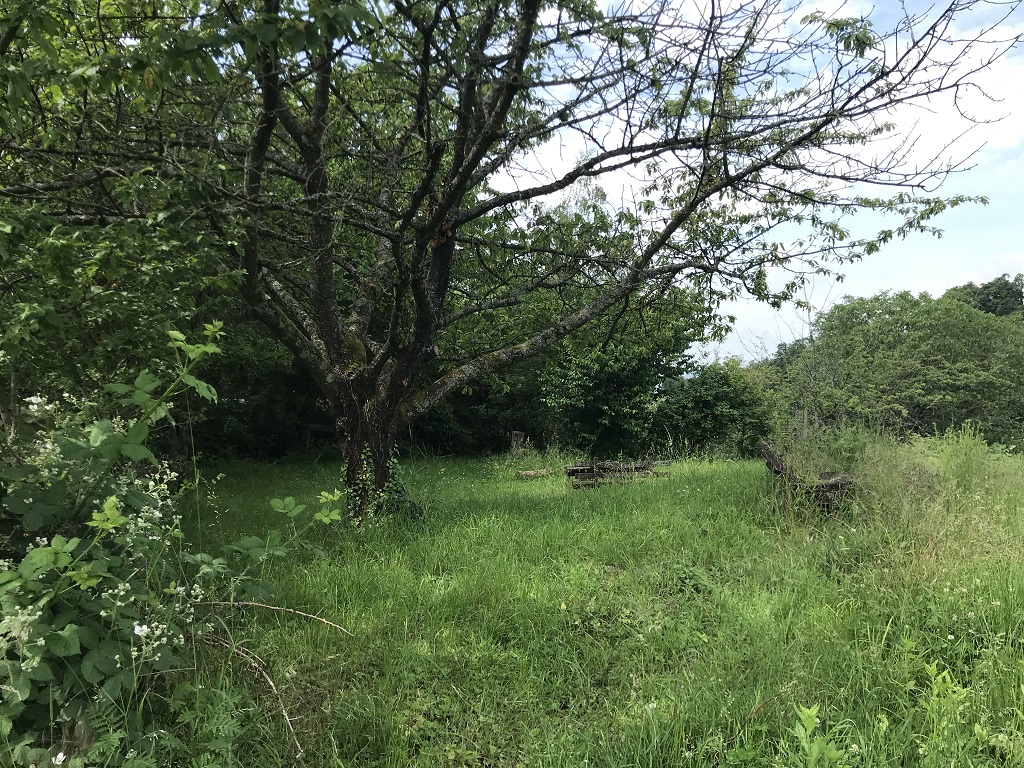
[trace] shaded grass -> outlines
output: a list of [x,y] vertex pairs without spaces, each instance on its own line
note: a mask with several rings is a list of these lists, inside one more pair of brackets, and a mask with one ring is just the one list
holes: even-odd
[[[311,765],[605,765],[809,765],[815,739],[834,744],[849,765],[1013,765],[1022,764],[1021,567],[1021,458],[992,454],[968,434],[904,446],[874,440],[856,457],[863,490],[839,518],[781,506],[761,465],[751,462],[679,463],[666,479],[573,491],[560,473],[532,481],[516,481],[514,471],[546,461],[560,471],[560,457],[535,457],[529,466],[507,459],[410,461],[402,469],[408,489],[428,509],[424,519],[357,531],[332,529],[318,541],[327,556],[306,554],[275,564],[270,574],[278,603],[314,612],[351,630],[351,638],[320,624],[278,615],[261,615],[245,628],[288,700]],[[222,540],[277,525],[266,499],[290,494],[305,503],[339,483],[340,466],[312,463],[222,465],[216,502],[201,521],[203,537]],[[802,744],[794,731],[797,707],[819,705],[816,729]]]

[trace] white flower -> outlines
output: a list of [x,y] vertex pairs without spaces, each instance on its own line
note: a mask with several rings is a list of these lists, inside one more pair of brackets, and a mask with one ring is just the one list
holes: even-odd
[[56,756],[51,759],[51,763],[54,765],[61,765],[65,762],[66,758],[65,752],[61,751]]
[[145,624],[135,624],[133,632],[140,637],[145,638],[150,632],[150,628]]

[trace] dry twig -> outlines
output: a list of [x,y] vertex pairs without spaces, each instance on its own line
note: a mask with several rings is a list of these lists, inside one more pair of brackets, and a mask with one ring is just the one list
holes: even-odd
[[234,602],[220,601],[201,602],[201,604],[225,607],[257,607],[275,611],[289,613],[311,619],[322,623],[338,630],[354,638],[354,634],[342,626],[316,615],[295,609],[285,607],[277,606],[251,601],[238,601]]

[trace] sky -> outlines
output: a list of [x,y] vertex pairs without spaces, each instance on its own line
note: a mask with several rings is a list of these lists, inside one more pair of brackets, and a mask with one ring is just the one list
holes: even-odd
[[[811,306],[811,311],[789,305],[778,311],[752,300],[732,302],[721,308],[722,314],[735,316],[734,328],[725,341],[704,347],[705,358],[741,357],[748,362],[771,355],[779,344],[806,336],[813,316],[849,296],[868,296],[884,291],[907,291],[937,296],[956,285],[987,282],[1003,274],[1024,273],[1024,46],[1011,51],[971,78],[978,87],[961,94],[957,105],[952,98],[938,98],[885,116],[897,126],[893,140],[898,143],[906,135],[916,136],[916,153],[909,160],[923,165],[934,158],[965,162],[962,170],[949,176],[940,188],[926,190],[929,195],[947,198],[961,195],[988,197],[989,205],[971,204],[948,210],[928,223],[944,231],[941,237],[918,233],[894,240],[863,261],[838,267],[842,279],[815,277],[799,298]],[[880,36],[894,29],[905,14],[928,19],[955,0],[791,0],[796,9],[792,24],[818,9],[828,16],[869,18]],[[558,136],[540,148],[514,175],[493,181],[498,188],[517,188],[561,175],[578,161],[585,146],[575,137]],[[989,25],[1004,15],[1014,0],[981,0],[954,30],[962,39],[974,39],[978,25]],[[640,181],[628,171],[616,171],[599,179],[612,204],[633,205],[639,197]],[[868,237],[899,222],[868,213],[843,222],[855,237]],[[1018,9],[990,36],[1002,39],[1024,32],[1024,7]],[[889,197],[894,189],[857,189],[860,194]],[[961,117],[962,110],[980,121],[975,125]],[[782,284],[785,276],[769,277],[769,284]],[[726,5],[743,0],[719,0]]]
[[[869,296],[882,291],[926,292],[935,297],[956,284],[986,282],[1005,273],[1012,275],[1024,272],[1024,49],[1017,49],[977,76],[976,81],[994,100],[977,97],[970,105],[980,117],[999,122],[976,126],[952,150],[952,158],[961,159],[976,150],[965,171],[952,175],[935,193],[944,197],[964,195],[989,197],[989,205],[969,205],[944,212],[932,222],[944,232],[941,238],[919,233],[894,241],[861,262],[842,266],[843,281],[817,277],[802,297],[817,311],[826,310],[846,296]],[[723,308],[736,317],[735,329],[723,343],[709,346],[705,353],[712,357],[738,356],[749,361],[772,354],[779,343],[805,336],[814,313],[789,306],[780,311],[752,301],[740,301]],[[936,151],[950,131],[965,127],[951,103],[937,103],[921,116],[925,143],[921,153]],[[845,4],[849,11],[866,12],[880,30],[900,4],[895,0],[879,0],[874,6],[857,2]],[[1024,14],[1018,11],[1010,22],[1017,32],[1024,26]],[[926,10],[930,4],[908,0],[909,10]],[[825,8],[825,2],[807,4]]]

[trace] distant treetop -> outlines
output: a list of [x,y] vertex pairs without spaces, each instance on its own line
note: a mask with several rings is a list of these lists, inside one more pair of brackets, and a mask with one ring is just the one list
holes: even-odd
[[999,316],[1024,315],[1024,274],[1019,274],[1012,278],[1008,274],[1004,274],[988,282],[976,286],[973,282],[951,288],[943,295],[964,302],[984,312]]

